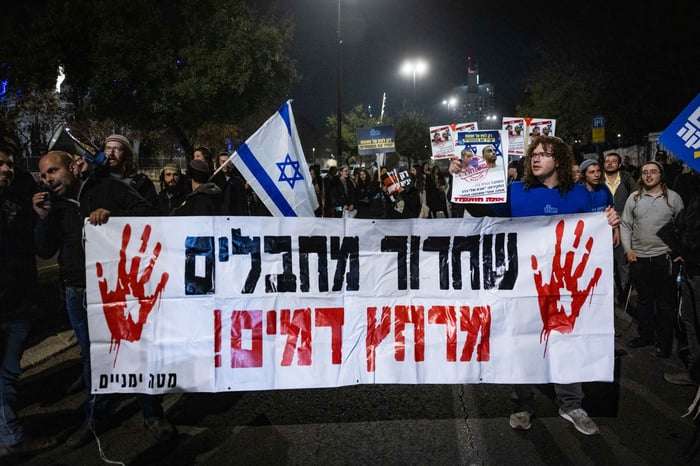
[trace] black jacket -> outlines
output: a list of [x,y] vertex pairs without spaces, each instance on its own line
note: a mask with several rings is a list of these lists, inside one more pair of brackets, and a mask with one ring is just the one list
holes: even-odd
[[200,186],[192,192],[188,194],[183,204],[173,211],[173,215],[180,216],[205,216],[220,215],[221,207],[221,189],[215,184],[210,182]]
[[145,200],[155,208],[159,206],[158,192],[156,191],[155,186],[151,179],[145,173],[137,173],[130,178],[129,181],[130,186],[134,188]]
[[213,180],[221,190],[222,201],[220,215],[245,216],[249,215],[247,192],[245,186],[245,182],[243,178],[235,174],[233,174],[227,178],[221,171],[218,176]]
[[30,312],[33,308],[33,297],[36,293],[37,275],[35,252],[32,231],[34,227],[35,216],[32,206],[32,197],[35,191],[36,184],[33,178],[29,173],[19,170],[15,170],[13,182],[7,189],[0,191],[0,321],[6,321],[21,318],[31,318]]
[[329,183],[326,193],[327,198],[326,202],[332,209],[332,216],[337,217],[342,217],[343,207],[347,205],[351,205],[355,206],[357,199],[356,188],[352,180],[348,178],[343,184],[339,177],[334,177]]
[[184,202],[188,192],[184,183],[179,183],[174,190],[175,191],[170,192],[166,189],[161,189],[158,195],[158,214],[162,216],[167,216],[172,214],[173,210],[180,206]]
[[82,236],[82,229],[85,218],[96,209],[103,208],[109,210],[111,216],[144,216],[156,214],[155,209],[131,187],[119,180],[109,177],[98,177],[85,180],[78,195],[78,200],[63,198],[52,201],[52,207],[47,218],[38,220],[34,232],[38,257],[48,258],[59,252],[58,260],[61,271],[61,278],[66,286],[85,288],[85,254]]

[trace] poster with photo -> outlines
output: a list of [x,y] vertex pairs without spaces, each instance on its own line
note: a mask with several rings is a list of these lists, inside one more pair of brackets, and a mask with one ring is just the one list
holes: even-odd
[[506,177],[508,160],[508,133],[504,130],[479,130],[477,131],[466,131],[457,133],[459,154],[462,161],[462,169],[453,175],[452,203],[474,203],[485,204],[507,202],[507,181]]
[[445,125],[430,127],[430,140],[432,159],[441,159],[454,158],[458,157],[456,133],[468,131],[478,130],[478,124],[475,122],[467,123],[456,123]]
[[540,136],[555,136],[556,123],[556,119],[538,118],[526,118],[528,141],[525,146],[534,139]]
[[502,122],[502,129],[507,132],[508,140],[508,155],[511,156],[509,160],[517,160],[524,155],[525,149],[525,132],[526,122],[524,118],[520,117],[503,117]]

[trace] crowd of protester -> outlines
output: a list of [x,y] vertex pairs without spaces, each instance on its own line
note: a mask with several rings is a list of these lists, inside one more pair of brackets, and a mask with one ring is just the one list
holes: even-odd
[[[600,161],[596,158],[585,159],[579,166],[580,181],[601,205],[612,205],[621,217],[620,229],[614,232],[613,247],[615,290],[616,302],[636,321],[638,335],[626,343],[631,350],[652,347],[657,357],[667,359],[673,356],[674,351],[687,369],[679,373],[666,372],[663,377],[668,383],[697,386],[700,382],[700,299],[700,201],[700,174],[678,160],[671,160],[665,150],[658,150],[653,158],[638,167],[633,164],[629,156],[621,156],[613,151],[604,154]],[[636,292],[636,306],[629,298]]]
[[[85,300],[85,258],[82,243],[83,218],[96,225],[106,223],[111,216],[168,215],[188,216],[203,215],[267,216],[271,214],[231,162],[229,152],[214,153],[205,146],[196,147],[184,173],[175,163],[164,164],[156,184],[136,167],[134,150],[127,137],[115,133],[105,138],[103,147],[109,166],[97,167],[80,157],[59,150],[46,153],[38,163],[41,181],[38,187],[27,173],[15,167],[16,150],[9,144],[0,144],[0,299],[4,308],[0,316],[0,328],[4,342],[0,382],[0,457],[45,446],[25,437],[15,409],[19,364],[35,306],[31,289],[37,285],[35,257],[51,257],[57,253],[66,308],[81,351],[85,397],[85,421],[65,442],[74,449],[91,441],[101,431],[109,427],[110,396],[91,394],[89,338]],[[554,188],[546,195],[565,206],[564,212],[605,211],[612,228],[617,302],[637,319],[639,336],[627,343],[631,349],[656,346],[656,357],[671,358],[674,350],[688,369],[682,374],[665,374],[667,382],[694,385],[700,384],[700,305],[700,176],[694,171],[671,161],[663,151],[638,168],[614,152],[576,164],[570,149],[558,138],[544,136],[530,145],[524,158],[508,165],[509,197],[523,204],[513,204],[506,216],[534,216],[533,192],[538,188]],[[316,217],[375,219],[442,218],[501,214],[450,202],[453,176],[462,162],[452,161],[448,171],[428,162],[410,166],[398,184],[386,167],[372,168],[331,167],[324,177],[318,164],[310,167],[311,181],[319,205]],[[581,408],[583,396],[580,384],[556,385],[561,416],[586,435],[598,434],[598,428]],[[164,415],[160,396],[140,395],[136,398],[143,412],[145,426],[159,442],[173,438],[177,432]],[[515,386],[518,408],[509,421],[514,429],[529,429],[534,407],[531,387]],[[638,297],[636,309],[631,309],[629,295],[634,288]],[[677,319],[679,305],[682,309],[682,320]]]

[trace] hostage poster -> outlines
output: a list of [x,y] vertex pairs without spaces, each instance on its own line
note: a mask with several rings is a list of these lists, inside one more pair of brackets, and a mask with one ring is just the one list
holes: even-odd
[[467,203],[486,204],[507,202],[507,179],[508,141],[506,132],[497,130],[479,130],[481,131],[459,132],[458,134],[461,164],[461,170],[453,175],[453,185],[451,201],[457,203]]

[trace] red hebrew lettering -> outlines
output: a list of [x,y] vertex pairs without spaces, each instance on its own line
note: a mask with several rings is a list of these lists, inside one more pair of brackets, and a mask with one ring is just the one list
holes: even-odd
[[432,306],[428,312],[428,320],[430,324],[445,324],[446,340],[446,358],[448,362],[456,362],[457,342],[457,333],[456,314],[454,306]]
[[316,308],[315,325],[318,327],[331,327],[331,340],[332,364],[340,364],[342,361],[342,328],[344,324],[344,308],[340,307],[341,308]]
[[[533,255],[531,259],[531,265],[534,272],[534,280],[538,296],[538,300],[543,326],[540,336],[540,342],[545,341],[545,355],[550,334],[554,330],[566,335],[572,331],[584,303],[592,293],[602,274],[602,268],[596,268],[592,277],[584,289],[579,289],[578,282],[586,268],[594,241],[591,236],[587,240],[584,253],[579,264],[574,269],[574,260],[577,253],[573,250],[567,252],[562,263],[562,240],[565,227],[565,223],[562,219],[556,226],[556,239],[555,252],[552,262],[552,268],[549,283],[544,283],[542,273],[538,268],[537,258]],[[571,314],[568,316],[561,302],[561,291],[564,287],[571,295]],[[584,221],[578,220],[575,230],[574,249],[578,248],[584,227]]]
[[415,361],[424,361],[425,345],[424,306],[409,306],[397,305],[395,308],[395,321],[394,325],[395,341],[395,357],[396,361],[404,361],[405,357],[405,324],[409,323],[414,325],[414,353]]
[[222,319],[220,310],[214,310],[214,327],[215,331],[214,336],[214,349],[215,355],[214,359],[215,367],[221,367],[222,365],[221,347],[222,337]]
[[276,328],[277,320],[277,313],[274,309],[267,312],[266,323],[267,323],[266,328],[266,333],[269,335],[273,335],[277,333],[277,326]]
[[[145,226],[141,238],[141,244],[137,255],[128,261],[126,251],[131,235],[131,227],[128,223],[123,230],[117,278],[114,290],[108,290],[107,278],[103,278],[103,267],[100,262],[96,262],[96,272],[99,279],[98,283],[103,305],[103,312],[111,335],[110,352],[116,349],[114,362],[115,366],[121,341],[138,341],[141,337],[142,331],[150,313],[156,304],[160,302],[160,298],[169,277],[167,272],[163,273],[152,294],[146,295],[146,288],[150,281],[152,272],[161,251],[161,243],[157,242],[154,247],[152,255],[140,277],[138,276],[142,257],[146,252],[151,230],[150,224]],[[138,300],[138,313],[135,321],[127,308],[127,299],[130,295]]]
[[460,306],[460,330],[467,332],[467,337],[460,357],[460,361],[471,361],[472,357],[479,333],[482,334],[477,347],[477,361],[490,361],[490,336],[491,314],[490,306],[475,306],[470,316],[470,306]]
[[[231,368],[238,368],[262,367],[263,363],[262,317],[263,314],[261,310],[242,310],[232,312],[231,321]],[[243,330],[252,330],[251,345],[251,349],[244,349],[242,344],[243,340],[242,336]]]
[[391,307],[387,306],[383,306],[379,325],[377,325],[376,313],[377,307],[367,307],[367,314],[366,349],[367,365],[367,372],[374,372],[376,360],[376,349],[379,345],[389,334],[391,327]]
[[[297,352],[298,358],[298,365],[303,366],[311,365],[312,359],[311,308],[295,309],[292,319],[290,321],[290,309],[284,309],[280,311],[280,326],[281,334],[287,335],[287,341],[285,345],[281,362],[282,366],[290,366],[294,355],[294,350],[298,348]],[[300,344],[296,347],[299,340]]]

